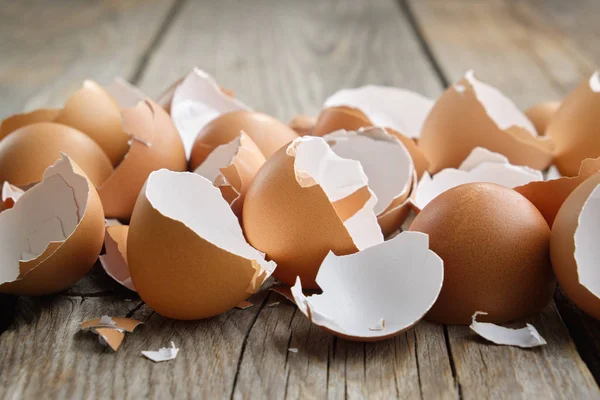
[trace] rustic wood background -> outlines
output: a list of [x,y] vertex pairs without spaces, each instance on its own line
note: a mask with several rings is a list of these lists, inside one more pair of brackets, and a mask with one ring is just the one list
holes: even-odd
[[[560,99],[600,63],[599,26],[600,4],[597,0],[449,0],[223,0],[219,1],[163,0],[80,1],[0,0],[0,119],[23,110],[60,104],[88,77],[107,84],[116,74],[126,77],[153,97],[196,64],[216,76],[219,81],[251,106],[287,121],[297,112],[316,114],[325,97],[339,88],[375,83],[405,87],[434,97],[471,67],[484,80],[499,87],[522,107],[546,100]],[[338,339],[313,327],[295,307],[274,293],[263,292],[253,297],[254,306],[195,323],[164,319],[143,304],[136,295],[117,286],[97,268],[74,287],[57,296],[37,298],[0,297],[0,399],[127,398],[412,398],[600,398],[600,323],[583,315],[559,293],[544,313],[531,319],[549,345],[531,351],[490,345],[475,337],[466,327],[442,326],[424,322],[392,340],[372,344],[353,343]],[[101,347],[93,335],[77,331],[80,321],[103,315],[134,317],[147,323],[127,338],[117,354]],[[176,360],[158,365],[141,357],[139,351],[166,346],[172,339],[181,350]],[[298,354],[287,352],[290,347],[298,347]]]

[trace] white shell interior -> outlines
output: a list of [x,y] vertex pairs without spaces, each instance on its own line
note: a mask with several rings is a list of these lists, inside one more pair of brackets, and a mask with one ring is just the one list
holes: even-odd
[[513,329],[500,326],[491,323],[477,322],[475,318],[479,315],[486,315],[487,313],[478,311],[473,315],[470,327],[475,333],[489,341],[499,345],[507,345],[516,346],[524,348],[530,348],[548,344],[545,340],[531,324],[526,324],[525,328]]
[[418,138],[424,122],[434,104],[434,101],[420,94],[404,89],[392,87],[373,85],[367,85],[356,88],[339,90],[326,99],[323,108],[341,106],[345,106],[358,109],[364,113],[375,126],[389,127],[412,138]]
[[195,169],[194,173],[201,175],[214,183],[217,177],[221,176],[221,170],[219,169],[226,167],[231,164],[241,145],[241,136],[238,136],[230,142],[216,147],[207,157],[204,162]]
[[106,273],[117,282],[129,289],[133,291],[136,291],[135,287],[131,278],[127,262],[119,250],[117,242],[113,239],[108,230],[107,229],[105,237],[105,254],[99,256],[99,260]]
[[10,198],[15,202],[26,192],[23,190],[5,181],[2,188],[1,199],[3,201],[5,201]]
[[600,237],[600,184],[592,192],[586,201],[579,216],[578,223],[574,238],[575,246],[575,258],[577,266],[577,271],[579,283],[590,291],[594,295],[600,298],[600,270],[599,266],[600,254],[600,246],[598,246],[598,237]]
[[145,100],[145,94],[138,88],[134,86],[121,77],[115,77],[113,81],[110,85],[103,87],[115,100],[121,108],[127,108],[136,106],[138,102]]
[[337,256],[330,252],[324,260],[319,270],[316,281],[323,291],[323,294],[306,297],[302,292],[300,279],[298,278],[292,292],[299,309],[316,324],[343,335],[358,338],[372,338],[383,337],[394,334],[408,328],[421,319],[434,303],[440,292],[443,280],[443,262],[435,253],[428,248],[428,235],[417,232],[403,232],[394,238],[354,254],[343,256]]
[[591,76],[589,82],[590,89],[595,93],[600,93],[600,71],[595,71]]

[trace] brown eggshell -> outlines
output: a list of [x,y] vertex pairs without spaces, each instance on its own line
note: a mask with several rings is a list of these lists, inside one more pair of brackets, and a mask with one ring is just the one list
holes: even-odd
[[299,136],[311,135],[318,119],[315,117],[303,114],[297,114],[287,125],[294,130]]
[[[91,270],[102,248],[104,237],[104,216],[101,202],[93,185],[82,170],[66,157],[56,163],[53,168],[68,167],[63,164],[69,162],[73,172],[67,174],[73,174],[76,178],[62,177],[66,180],[70,179],[83,178],[87,181],[87,203],[83,215],[72,234],[61,242],[51,242],[43,253],[37,257],[27,262],[20,262],[20,274],[17,280],[0,285],[0,292],[30,296],[51,294],[62,290],[74,284]],[[4,212],[15,212],[16,208]]]
[[148,99],[144,102],[140,102],[137,106],[123,110],[123,129],[132,136],[131,146],[127,155],[115,170],[113,174],[97,189],[102,200],[105,211],[106,217],[129,220],[139,193],[150,172],[163,168],[178,171],[186,171],[186,160],[181,139],[171,119],[163,109],[151,100]]
[[575,189],[564,202],[557,215],[552,228],[551,241],[551,256],[553,269],[560,286],[564,293],[583,311],[596,319],[600,320],[600,299],[579,282],[578,268],[575,256],[575,233],[579,224],[580,215],[587,200],[591,193],[600,183],[600,173],[591,176]]
[[320,265],[329,251],[342,255],[353,253],[358,250],[331,202],[320,186],[301,187],[296,180],[294,172],[294,158],[286,154],[286,148],[282,148],[269,159],[257,173],[247,192],[244,204],[243,223],[244,232],[250,244],[259,250],[266,253],[268,258],[276,261],[278,266],[274,273],[275,277],[287,285],[293,285],[298,275],[301,279],[303,287],[311,289],[318,288],[315,279]]
[[112,225],[106,227],[105,242],[105,253],[99,257],[99,261],[107,274],[116,281],[130,290],[135,291],[131,278],[127,262],[127,250],[126,248],[129,226],[125,225]]
[[546,181],[533,182],[513,189],[518,192],[530,200],[538,209],[542,214],[550,227],[552,227],[557,213],[566,199],[571,193],[576,188],[590,176],[600,171],[600,157],[595,159],[586,159],[581,164],[578,176],[574,177],[562,177],[557,179]]
[[600,112],[600,92],[594,92],[590,86],[590,80],[586,79],[572,92],[564,99],[560,107],[553,116],[548,124],[546,135],[552,138],[555,144],[555,156],[554,163],[564,176],[575,176],[579,169],[580,163],[587,158],[595,158],[600,156]]
[[128,135],[123,131],[120,108],[114,99],[99,85],[92,81],[85,81],[82,88],[69,97],[62,110],[54,121],[77,129],[89,136],[104,150],[114,166],[119,164],[129,149],[128,140]]
[[550,102],[540,103],[533,106],[525,110],[524,114],[531,120],[535,127],[539,135],[544,135],[549,122],[552,117],[561,105],[560,101],[552,101]]
[[13,132],[0,142],[0,184],[6,181],[16,186],[23,187],[41,181],[44,171],[65,153],[85,171],[94,185],[99,185],[109,177],[113,171],[112,164],[99,146],[85,134],[73,128],[55,123],[44,122],[28,125]]
[[261,113],[250,111],[238,111],[224,114],[216,118],[204,127],[198,135],[192,149],[190,161],[190,169],[195,170],[217,146],[228,143],[236,137],[243,131],[252,139],[267,159],[283,146],[299,136],[291,128],[272,117]]
[[0,126],[0,141],[10,133],[18,129],[31,124],[41,122],[52,122],[61,110],[59,109],[39,109],[26,113],[13,115],[3,120]]
[[[445,91],[435,104],[424,124],[419,141],[419,146],[429,163],[429,171],[434,174],[445,168],[458,168],[460,164],[470,153],[475,147],[482,147],[494,152],[505,155],[513,165],[525,165],[542,171],[551,164],[553,147],[552,142],[544,137],[536,137],[530,132],[519,126],[513,126],[505,130],[500,129],[494,120],[490,117],[482,104],[478,99],[474,89],[467,79],[463,78],[459,83],[451,86]],[[457,91],[457,87],[462,87],[462,92]]]
[[429,203],[417,216],[409,229],[429,234],[429,247],[444,260],[444,282],[439,298],[425,318],[438,323],[470,325],[472,315],[479,310],[486,310],[488,322],[502,323],[526,316],[543,309],[552,298],[555,284],[549,257],[549,246],[550,230],[541,214],[528,200],[513,190],[498,185],[486,183],[474,183],[459,186],[444,192]]

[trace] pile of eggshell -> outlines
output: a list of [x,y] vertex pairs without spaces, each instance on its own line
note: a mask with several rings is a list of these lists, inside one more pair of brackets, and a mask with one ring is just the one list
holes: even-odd
[[467,324],[489,340],[527,347],[544,343],[533,327],[511,330],[495,326],[542,311],[552,298],[557,279],[564,293],[585,312],[600,320],[600,247],[595,244],[600,235],[600,82],[596,72],[562,101],[537,105],[523,113],[497,89],[478,80],[470,70],[435,101],[401,88],[370,86],[337,91],[327,99],[317,119],[299,114],[289,125],[249,108],[202,70],[194,69],[154,101],[121,79],[105,88],[89,80],[58,109],[42,109],[9,117],[0,125],[0,238],[0,292],[21,295],[43,295],[60,291],[80,280],[99,259],[108,274],[165,317],[188,320],[207,318],[224,312],[247,300],[272,275],[286,286],[291,299],[313,323],[341,337],[365,341],[385,339],[412,327],[422,318],[442,324]]

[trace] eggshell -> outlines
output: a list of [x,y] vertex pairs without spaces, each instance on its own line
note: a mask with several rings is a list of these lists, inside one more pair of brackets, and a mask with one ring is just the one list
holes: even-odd
[[0,212],[13,207],[17,200],[24,194],[23,190],[5,181],[3,185],[2,184],[2,189],[0,201]]
[[600,218],[599,204],[600,192],[600,172],[591,176],[576,188],[572,192],[564,202],[557,215],[552,228],[551,243],[551,255],[553,268],[560,286],[563,291],[581,310],[595,318],[600,320],[600,277],[598,266],[599,247],[597,243]]
[[580,164],[585,158],[595,158],[600,156],[600,115],[598,111],[600,107],[600,71],[596,71],[590,78],[585,80],[572,92],[565,98],[549,122],[546,133],[555,143],[555,154],[554,163],[562,174],[566,176],[575,176],[579,170]]
[[574,177],[562,177],[555,179],[546,181],[534,182],[521,186],[514,189],[531,201],[538,209],[542,214],[550,227],[552,227],[557,213],[564,202],[571,192],[590,176],[600,171],[600,157],[595,159],[586,159],[581,164],[578,176]]
[[500,345],[509,345],[524,348],[531,348],[548,344],[545,340],[531,324],[526,324],[525,328],[515,329],[502,327],[491,323],[479,322],[476,319],[478,315],[487,315],[487,313],[478,311],[473,315],[470,329],[480,336],[493,343]]
[[322,264],[317,275],[317,283],[323,290],[322,294],[305,297],[299,277],[291,290],[298,309],[315,324],[336,335],[345,339],[360,341],[376,341],[392,337],[414,326],[431,307],[439,295],[444,277],[443,262],[434,252],[428,249],[428,235],[414,232],[403,232],[394,238],[353,254],[338,257],[330,251]]
[[457,168],[475,147],[481,147],[506,156],[512,165],[523,165],[540,170],[547,168],[552,161],[553,143],[548,138],[538,136],[533,125],[514,103],[495,88],[477,80],[472,71],[468,71],[463,79],[446,90],[438,100],[425,121],[419,141],[419,146],[430,164],[429,171],[434,174],[445,168]]
[[262,113],[247,111],[238,111],[224,114],[216,118],[206,125],[198,135],[191,151],[190,166],[192,170],[197,168],[217,146],[231,142],[242,131],[252,139],[267,159],[282,147],[298,137],[298,136],[291,128],[272,117]]
[[9,117],[2,121],[0,125],[0,140],[18,129],[28,125],[40,122],[52,122],[57,116],[61,109],[39,109],[31,112],[20,114],[16,114]]
[[110,161],[99,146],[85,134],[73,128],[55,123],[43,122],[28,125],[13,132],[0,142],[0,184],[7,181],[16,186],[24,187],[41,181],[44,171],[65,153],[84,170],[94,185],[99,185],[111,175],[113,168]]
[[120,317],[111,317],[104,315],[104,316],[83,322],[80,325],[80,329],[84,330],[98,328],[110,328],[128,332],[130,333],[134,332],[135,328],[141,324],[143,324],[143,322],[130,318]]
[[132,281],[127,263],[127,248],[126,248],[129,226],[125,225],[113,225],[106,227],[105,242],[105,249],[106,253],[100,256],[99,260],[103,268],[108,275],[120,284],[133,291],[136,291]]
[[248,190],[244,204],[243,227],[249,243],[278,263],[275,278],[289,285],[293,285],[299,275],[305,288],[317,288],[315,280],[319,266],[329,251],[339,255],[349,254],[381,242],[383,238],[373,209],[378,198],[368,189],[368,180],[359,162],[342,158],[336,155],[322,138],[306,136],[297,139],[288,146],[275,153],[258,172]]
[[122,128],[121,111],[117,102],[108,94],[106,90],[96,83],[88,80],[84,82],[82,88],[70,96],[54,122],[66,125],[79,130],[94,140],[104,151],[114,166],[119,164],[129,149],[128,142],[129,138]]
[[134,107],[123,110],[123,128],[131,137],[131,145],[125,158],[114,171],[98,188],[98,192],[102,200],[106,217],[129,220],[139,193],[144,183],[151,172],[162,168],[178,171],[183,171],[187,169],[186,161],[182,142],[172,121],[167,113],[152,100],[148,99]]
[[549,122],[552,117],[561,105],[560,101],[551,101],[537,104],[527,109],[524,113],[531,121],[535,127],[538,134],[540,135],[544,135]]
[[120,77],[115,77],[109,85],[104,87],[104,90],[114,99],[121,109],[136,106],[140,101],[144,101],[147,96],[138,88]]
[[409,229],[429,234],[429,248],[443,259],[445,273],[444,284],[438,300],[427,315],[427,319],[438,323],[467,325],[471,323],[471,317],[477,310],[487,310],[486,320],[495,323],[502,323],[540,311],[548,304],[554,292],[555,284],[549,257],[549,246],[550,230],[541,214],[527,199],[513,190],[492,183],[472,183],[456,187],[443,193],[431,201],[417,216]]
[[58,292],[72,285],[85,275],[93,266],[101,250],[104,237],[104,217],[100,200],[93,185],[80,168],[65,156],[45,171],[42,182],[34,186],[21,196],[12,209],[0,213],[0,292],[21,295],[43,295]]
[[214,185],[220,189],[223,196],[230,205],[237,216],[241,218],[243,203],[249,185],[257,172],[266,160],[262,153],[251,139],[242,131],[239,136],[227,144],[218,146],[194,172],[210,180]]
[[312,133],[317,121],[317,118],[312,116],[301,114],[297,114],[287,125],[294,130],[299,136],[312,135]]
[[166,317],[186,320],[207,318],[229,310],[253,294],[270,275],[275,267],[275,263],[264,261],[263,255],[246,243],[237,219],[217,188],[206,178],[193,173],[159,170],[150,174],[136,204],[130,225],[127,246],[127,258],[132,280],[141,298],[158,313]]

